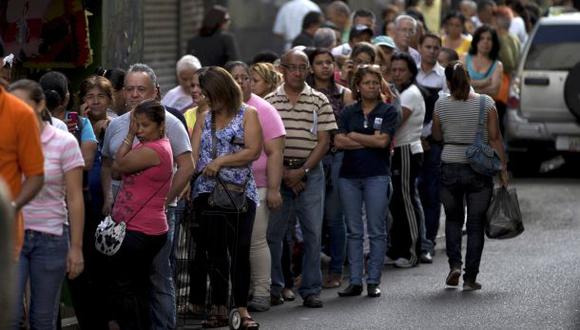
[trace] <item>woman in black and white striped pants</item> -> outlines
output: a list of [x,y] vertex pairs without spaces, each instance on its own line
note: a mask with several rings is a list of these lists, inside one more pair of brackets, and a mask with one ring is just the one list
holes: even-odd
[[390,231],[390,245],[387,255],[387,262],[391,263],[400,268],[408,268],[418,264],[421,250],[420,229],[421,219],[423,213],[416,187],[416,179],[422,166],[423,152],[420,139],[425,111],[425,104],[421,92],[414,83],[418,70],[413,59],[407,53],[398,53],[392,56],[391,75],[400,94],[401,110],[401,125],[395,134],[394,143],[394,152],[392,166],[393,195],[390,207],[393,222]]

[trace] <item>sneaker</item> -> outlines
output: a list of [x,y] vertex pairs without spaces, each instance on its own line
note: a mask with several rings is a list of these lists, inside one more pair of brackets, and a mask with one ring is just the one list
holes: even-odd
[[433,258],[430,252],[425,252],[421,254],[420,258],[420,262],[426,264],[432,264],[433,262]]
[[449,273],[446,279],[446,285],[453,286],[457,286],[459,283],[459,279],[461,275],[461,270],[458,268],[452,268]]
[[323,307],[323,303],[318,294],[311,294],[305,298],[303,302],[303,306],[311,308],[321,308]]
[[251,301],[248,302],[248,306],[247,307],[249,311],[256,312],[264,312],[269,310],[270,306],[271,298],[267,296],[254,296]]
[[411,263],[409,259],[402,258],[398,258],[395,262],[394,265],[395,267],[400,268],[410,268],[414,266],[413,263]]
[[386,256],[385,255],[384,261],[384,265],[394,265],[396,261],[395,259],[391,259],[390,257]]
[[468,281],[464,281],[463,287],[463,291],[471,291],[480,290],[482,287],[483,286],[479,283],[475,281],[467,280]]

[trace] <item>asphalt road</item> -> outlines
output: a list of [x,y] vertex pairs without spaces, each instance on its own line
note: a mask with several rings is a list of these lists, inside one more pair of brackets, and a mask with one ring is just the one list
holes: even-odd
[[322,296],[325,306],[321,309],[309,309],[302,307],[300,299],[272,308],[269,312],[253,314],[263,329],[446,329],[450,328],[469,329],[580,329],[580,179],[534,178],[513,180],[512,185],[517,188],[526,229],[521,236],[508,240],[486,240],[478,281],[484,286],[481,291],[464,293],[459,289],[445,289],[444,281],[448,271],[447,260],[443,245],[439,247],[433,264],[405,270],[385,267],[381,286],[383,294],[380,298],[372,299],[364,296],[349,298],[338,298],[336,289],[324,290]]

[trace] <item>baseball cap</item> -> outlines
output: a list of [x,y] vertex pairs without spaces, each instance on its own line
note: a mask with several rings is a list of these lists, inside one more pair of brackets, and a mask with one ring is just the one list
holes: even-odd
[[380,46],[384,46],[395,49],[397,47],[396,46],[392,38],[388,36],[382,35],[373,38],[372,43],[373,45]]

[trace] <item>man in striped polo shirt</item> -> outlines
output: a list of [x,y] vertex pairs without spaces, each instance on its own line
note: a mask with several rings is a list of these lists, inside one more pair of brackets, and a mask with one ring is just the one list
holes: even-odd
[[272,280],[271,293],[273,305],[282,303],[281,293],[284,286],[284,280],[281,263],[283,240],[288,227],[292,222],[290,216],[295,214],[301,226],[304,239],[304,255],[301,286],[298,290],[304,301],[303,305],[307,307],[318,308],[323,306],[320,296],[322,277],[320,266],[320,254],[325,182],[321,164],[321,160],[328,150],[330,137],[329,131],[338,129],[332,109],[325,95],[313,89],[304,82],[309,70],[309,61],[305,53],[293,48],[281,57],[281,65],[284,82],[279,88],[264,98],[277,109],[283,121],[287,133],[285,141],[283,183],[281,190],[283,205],[281,209],[271,213],[268,231],[268,241],[272,258]]

